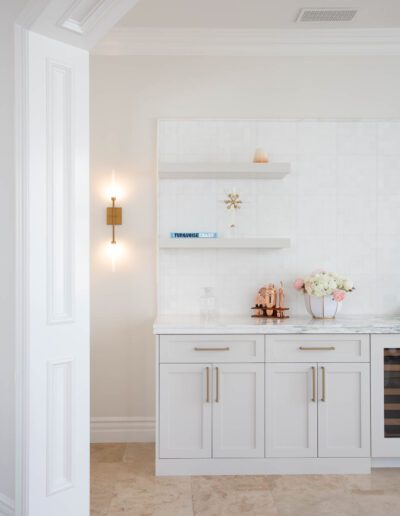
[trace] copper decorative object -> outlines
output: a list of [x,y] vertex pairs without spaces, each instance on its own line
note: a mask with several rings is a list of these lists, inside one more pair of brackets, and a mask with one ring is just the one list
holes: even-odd
[[254,310],[252,317],[259,318],[284,319],[290,317],[284,313],[290,308],[285,307],[285,294],[282,281],[278,290],[278,292],[274,284],[269,284],[265,287],[260,288],[255,299],[255,305],[250,309]]

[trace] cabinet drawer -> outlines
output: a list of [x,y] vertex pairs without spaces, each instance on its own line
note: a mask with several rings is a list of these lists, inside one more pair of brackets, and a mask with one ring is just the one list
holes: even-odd
[[333,334],[331,335],[272,335],[266,337],[266,362],[369,362],[370,357],[369,352],[369,335],[357,335],[352,334],[342,335]]
[[260,362],[264,362],[264,335],[255,335],[162,335],[160,338],[160,363],[199,363]]

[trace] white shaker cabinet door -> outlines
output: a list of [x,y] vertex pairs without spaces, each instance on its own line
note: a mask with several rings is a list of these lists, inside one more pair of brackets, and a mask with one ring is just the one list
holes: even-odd
[[275,363],[266,365],[265,379],[266,399],[265,429],[266,457],[317,457],[317,364],[309,363]]
[[370,457],[370,377],[369,364],[353,363],[327,363],[318,365],[318,391],[319,395],[318,412],[318,457]]
[[160,458],[211,458],[211,395],[212,381],[211,366],[206,364],[161,364],[160,369],[160,391],[159,416]]
[[220,458],[245,458],[264,457],[264,364],[216,364],[213,369],[214,386],[213,391],[213,457]]

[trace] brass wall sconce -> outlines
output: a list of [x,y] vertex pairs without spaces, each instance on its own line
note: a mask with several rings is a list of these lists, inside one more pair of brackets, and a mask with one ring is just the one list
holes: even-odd
[[116,244],[115,233],[115,226],[120,225],[122,225],[122,209],[121,207],[117,207],[115,206],[116,198],[114,195],[112,198],[111,196],[112,205],[111,207],[107,207],[107,225],[111,225],[112,227],[112,237],[111,244]]

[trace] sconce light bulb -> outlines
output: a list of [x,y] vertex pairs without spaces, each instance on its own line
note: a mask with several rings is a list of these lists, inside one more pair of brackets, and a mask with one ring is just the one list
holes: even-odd
[[119,246],[117,246],[117,242],[116,241],[112,241],[111,243],[110,241],[108,248],[109,254],[111,261],[111,266],[112,272],[115,272],[116,268],[116,263],[118,259],[119,253]]

